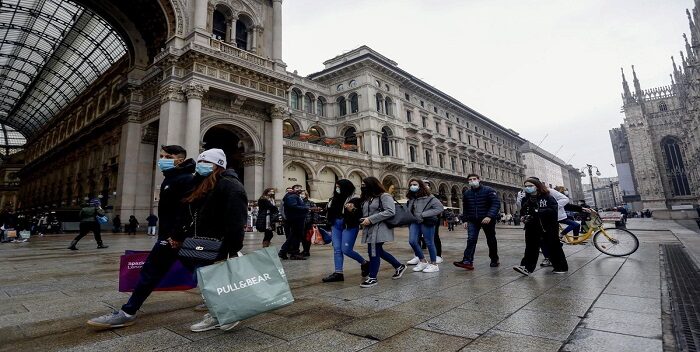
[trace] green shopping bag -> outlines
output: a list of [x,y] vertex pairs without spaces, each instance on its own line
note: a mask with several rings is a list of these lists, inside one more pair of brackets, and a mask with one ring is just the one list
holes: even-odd
[[286,276],[275,247],[268,247],[263,249],[218,263],[197,269],[198,283],[199,287],[209,311],[217,318],[220,324],[226,324],[241,320],[291,304],[294,300],[289,287]]

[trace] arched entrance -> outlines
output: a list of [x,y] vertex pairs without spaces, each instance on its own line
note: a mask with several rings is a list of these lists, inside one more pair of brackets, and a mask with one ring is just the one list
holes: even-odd
[[401,192],[400,188],[401,188],[398,178],[392,175],[388,175],[387,177],[386,175],[382,181],[382,184],[387,192],[393,196],[397,198],[401,197]]
[[208,130],[204,135],[203,141],[205,150],[216,148],[223,150],[226,155],[226,169],[233,169],[237,173],[241,183],[245,184],[245,171],[243,165],[243,159],[246,152],[246,146],[239,133],[237,133],[232,126],[220,125]]
[[461,194],[458,187],[454,185],[451,189],[451,206],[454,207],[460,208]]

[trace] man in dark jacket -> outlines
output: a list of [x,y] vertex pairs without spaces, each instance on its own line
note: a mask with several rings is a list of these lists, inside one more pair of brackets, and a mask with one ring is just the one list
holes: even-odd
[[[306,260],[299,252],[299,247],[304,235],[304,228],[306,216],[309,211],[309,208],[300,197],[302,190],[302,185],[294,185],[291,192],[286,194],[283,199],[283,210],[285,214],[285,221],[289,234],[286,241],[282,246],[279,253],[280,258],[284,259],[301,260]],[[287,254],[291,255],[287,259]]]
[[468,270],[473,270],[473,259],[480,230],[483,228],[487,239],[487,244],[489,248],[489,256],[491,260],[490,267],[495,267],[499,266],[499,258],[497,252],[497,244],[495,233],[496,218],[500,207],[500,202],[495,190],[489,187],[480,184],[480,177],[475,174],[471,174],[467,177],[470,188],[463,195],[463,212],[462,219],[464,223],[464,227],[468,232],[467,246],[464,252],[463,260],[458,262],[454,262],[454,265]]
[[176,145],[162,146],[158,166],[165,177],[160,188],[158,215],[161,227],[158,235],[158,239],[142,268],[140,279],[129,300],[119,311],[88,320],[89,325],[101,328],[116,328],[132,325],[136,318],[135,314],[178,258],[177,253],[181,242],[175,237],[180,227],[178,217],[183,206],[181,201],[183,197],[191,192],[194,186],[193,179],[195,164],[192,159],[186,159],[186,150],[177,144]]

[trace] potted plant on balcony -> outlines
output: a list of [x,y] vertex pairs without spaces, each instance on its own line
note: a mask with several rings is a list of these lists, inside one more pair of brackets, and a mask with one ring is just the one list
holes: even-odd
[[335,138],[324,138],[323,141],[324,144],[328,146],[334,145],[338,144],[339,141]]
[[300,132],[299,135],[299,140],[302,141],[309,141],[312,136],[310,133],[302,132]]
[[356,151],[358,149],[357,145],[351,144],[342,144],[341,147],[342,149],[352,151]]

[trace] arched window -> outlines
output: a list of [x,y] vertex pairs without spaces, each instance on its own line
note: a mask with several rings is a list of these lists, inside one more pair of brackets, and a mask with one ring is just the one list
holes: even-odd
[[284,120],[283,125],[283,136],[284,138],[288,138],[295,137],[298,133],[299,132],[299,128],[297,124],[292,120],[286,119],[288,120]]
[[387,156],[391,155],[390,140],[390,136],[392,135],[392,131],[387,127],[382,127],[381,144],[382,155]]
[[304,95],[304,100],[303,98],[304,104],[304,111],[308,113],[313,113],[313,107],[312,100],[313,100],[311,95],[309,94],[311,93],[308,93]]
[[212,33],[215,38],[219,40],[225,40],[226,38],[227,27],[228,29],[226,17],[219,9],[213,11],[212,26]]
[[351,113],[357,113],[359,110],[358,95],[355,93],[353,93],[349,96],[351,109]]
[[356,130],[354,127],[349,127],[343,132],[344,142],[346,144],[353,145],[357,145],[357,141]]
[[662,141],[662,145],[666,162],[666,171],[667,177],[670,181],[672,190],[674,196],[680,196],[691,195],[690,187],[686,171],[684,166],[684,162],[680,146],[675,138],[667,137]]
[[324,136],[325,134],[323,130],[320,127],[314,126],[309,129],[309,134],[310,134],[312,138],[311,139],[313,140],[317,140]]
[[386,97],[385,100],[385,108],[384,110],[385,114],[392,116],[393,116],[392,101],[392,99],[388,97]]
[[425,164],[429,166],[433,163],[432,162],[431,151],[426,149],[425,152]]
[[296,110],[300,110],[300,107],[301,93],[295,89],[294,88],[291,92],[291,108]]
[[665,101],[661,101],[658,105],[659,111],[662,112],[668,111],[668,108]]
[[318,97],[316,103],[316,114],[320,116],[325,116],[325,98],[321,97]]
[[410,146],[409,149],[409,154],[411,163],[412,162],[416,162],[416,148],[414,146]]
[[337,98],[337,103],[339,111],[339,116],[343,116],[347,115],[347,111],[346,102],[345,98],[341,96]]
[[239,49],[248,50],[248,27],[243,18],[239,18],[236,22],[236,33],[235,44]]
[[381,112],[382,110],[383,105],[382,101],[383,99],[381,94],[376,94],[375,98],[376,102],[376,108],[377,112]]

